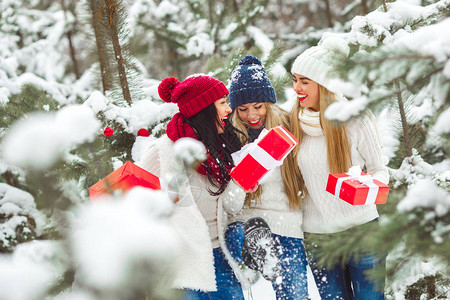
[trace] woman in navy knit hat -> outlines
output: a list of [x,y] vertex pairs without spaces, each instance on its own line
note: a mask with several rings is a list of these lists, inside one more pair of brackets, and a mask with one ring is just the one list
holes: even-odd
[[[295,175],[299,170],[292,155],[288,155],[281,167],[277,167],[259,187],[256,191],[247,194],[243,209],[237,214],[229,218],[230,224],[226,233],[225,238],[229,249],[234,258],[252,269],[260,271],[264,278],[271,281],[277,298],[282,300],[293,299],[305,299],[308,294],[307,284],[306,257],[303,243],[302,218],[299,190]],[[231,117],[232,124],[244,134],[239,135],[241,142],[254,141],[264,128],[268,129],[281,125],[289,130],[289,121],[288,114],[275,104],[276,98],[274,90],[260,60],[253,56],[245,56],[231,74],[230,99],[230,105],[233,110]],[[258,236],[266,236],[267,244],[262,245],[254,240]]]
[[[228,214],[232,215],[240,210],[244,202],[245,192],[233,182],[229,174],[233,165],[231,153],[240,149],[241,144],[236,134],[236,130],[227,119],[227,115],[232,112],[227,102],[228,90],[222,82],[210,76],[197,75],[189,77],[181,82],[174,77],[164,79],[158,87],[158,93],[163,101],[178,104],[179,111],[167,125],[166,134],[151,144],[140,163],[142,167],[158,177],[164,178],[180,171],[188,173],[187,180],[181,182],[179,189],[185,192],[176,204],[170,220],[179,236],[179,243],[173,263],[169,266],[173,272],[171,279],[173,288],[184,290],[183,300],[220,299],[229,299],[244,300],[241,284],[245,287],[249,283],[240,270],[239,266],[233,261],[224,244],[224,231],[226,227]],[[196,170],[189,170],[182,166],[178,166],[173,144],[181,138],[191,138],[201,141],[207,151],[207,159],[200,164]]]

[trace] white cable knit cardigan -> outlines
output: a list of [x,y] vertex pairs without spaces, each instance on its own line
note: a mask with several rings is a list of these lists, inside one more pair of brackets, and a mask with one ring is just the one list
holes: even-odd
[[[325,140],[322,130],[319,125],[319,112],[312,112],[305,109],[306,116],[299,115],[300,120],[307,120],[312,126],[301,126],[306,133],[299,148],[298,162],[309,196],[304,199],[302,208],[303,212],[303,232],[323,234],[339,232],[368,222],[378,217],[376,205],[368,205],[354,206],[326,192],[326,187],[329,171],[327,160],[327,152]],[[368,114],[364,114],[351,120],[346,123],[347,136],[350,144],[352,164],[366,167],[367,172],[371,172],[374,178],[386,184],[389,182],[389,175],[383,159],[376,126]]]
[[[171,217],[171,222],[179,236],[180,245],[173,263],[175,271],[172,287],[182,289],[186,288],[203,291],[217,291],[216,285],[213,252],[213,248],[221,247],[243,288],[249,288],[249,282],[240,271],[239,267],[232,258],[225,245],[224,238],[227,222],[227,213],[235,215],[242,207],[246,193],[231,181],[224,192],[219,196],[211,196],[206,189],[216,190],[209,182],[207,177],[195,171],[186,170],[190,181],[181,188],[186,192],[179,203],[192,203],[186,206],[175,205],[174,213]],[[152,143],[147,150],[138,165],[162,179],[174,174],[176,162],[172,148],[174,143],[165,135]]]

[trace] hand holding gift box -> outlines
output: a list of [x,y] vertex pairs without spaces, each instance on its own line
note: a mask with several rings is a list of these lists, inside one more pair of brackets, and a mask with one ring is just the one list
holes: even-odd
[[248,191],[257,184],[264,182],[274,168],[282,165],[284,159],[293,149],[298,144],[298,140],[283,126],[277,126],[269,130],[263,129],[257,140],[244,146],[241,150],[232,154],[233,159],[236,166],[230,174],[238,184]]
[[158,177],[137,166],[129,160],[127,162],[104,178],[89,188],[89,195],[91,200],[103,194],[109,194],[115,190],[119,190],[126,191],[136,186],[141,186],[157,190],[161,189],[160,181]]
[[375,179],[371,176],[363,173],[360,166],[352,166],[347,173],[333,173],[329,174],[326,190],[337,197],[353,205],[384,204],[387,198],[389,190],[389,186]]

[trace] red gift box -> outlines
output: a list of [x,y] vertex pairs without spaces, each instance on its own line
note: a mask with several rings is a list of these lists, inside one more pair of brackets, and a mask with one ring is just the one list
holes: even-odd
[[347,202],[353,205],[383,204],[387,203],[386,202],[390,187],[387,185],[375,179],[370,175],[364,174],[359,166],[350,168],[349,173],[333,173],[329,174],[326,191]]
[[134,164],[130,161],[127,162],[104,178],[93,185],[89,189],[89,195],[91,200],[100,195],[105,193],[109,194],[115,190],[119,190],[126,191],[136,186],[141,186],[157,190],[161,189],[160,182],[158,177],[139,167]]
[[279,126],[272,128],[264,135],[252,143],[245,146],[242,150],[232,156],[236,158],[235,162],[237,165],[230,174],[245,190],[248,190],[258,183],[261,183],[271,170],[278,166],[282,165],[284,159],[298,143],[298,141],[287,129],[282,126]]

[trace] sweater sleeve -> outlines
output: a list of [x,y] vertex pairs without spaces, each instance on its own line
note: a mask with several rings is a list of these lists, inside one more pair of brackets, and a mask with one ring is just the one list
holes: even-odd
[[357,149],[364,161],[367,172],[372,174],[374,178],[386,184],[389,182],[389,174],[386,165],[385,165],[376,125],[367,114],[363,114],[363,115],[355,119],[354,125],[351,130],[356,132],[357,145]]
[[222,200],[223,204],[223,206],[226,212],[233,215],[237,214],[242,208],[244,203],[246,193],[231,180],[228,185],[224,192],[220,196]]
[[138,165],[144,169],[158,177],[162,176],[161,175],[160,164],[160,158],[157,144],[157,140],[153,141],[155,142],[152,142],[145,152],[141,160],[142,161],[137,162],[137,166]]

